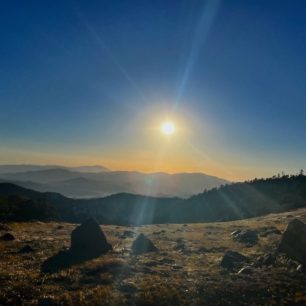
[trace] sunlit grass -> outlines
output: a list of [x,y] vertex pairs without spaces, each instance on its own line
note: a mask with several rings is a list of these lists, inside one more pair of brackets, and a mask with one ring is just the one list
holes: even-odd
[[[298,211],[245,220],[219,223],[151,225],[131,228],[114,226],[102,226],[107,238],[113,245],[113,251],[98,258],[56,273],[45,275],[40,273],[40,265],[47,258],[70,244],[70,233],[76,225],[56,222],[35,222],[10,224],[16,241],[1,243],[0,280],[1,291],[0,296],[0,304],[17,305],[19,297],[28,305],[36,305],[38,301],[49,299],[56,303],[68,305],[200,305],[204,303],[216,305],[226,301],[236,301],[239,297],[242,305],[246,305],[249,298],[260,303],[265,299],[270,302],[277,293],[274,284],[275,280],[283,280],[286,284],[290,283],[290,297],[305,301],[306,297],[303,291],[303,274],[292,274],[283,266],[264,268],[247,280],[220,268],[220,260],[226,250],[238,251],[254,260],[263,254],[272,252],[276,249],[280,236],[274,235],[262,237],[257,245],[247,248],[231,239],[230,233],[235,230],[247,228],[256,229],[271,226],[283,231],[291,215],[298,215],[302,220],[306,221],[306,208]],[[122,239],[121,235],[124,230],[132,230],[136,233],[143,233],[152,240],[159,249],[159,253],[150,253],[137,256],[131,254],[130,248],[135,237]],[[28,254],[18,254],[17,251],[25,244],[31,244],[36,252]],[[286,288],[280,294],[290,300]],[[249,296],[241,297],[241,292],[249,293]]]

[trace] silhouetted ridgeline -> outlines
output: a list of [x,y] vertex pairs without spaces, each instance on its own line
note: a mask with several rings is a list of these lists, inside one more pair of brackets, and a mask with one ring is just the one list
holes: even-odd
[[281,212],[306,206],[306,176],[301,175],[295,176],[284,176],[279,178],[257,179],[248,182],[240,183],[236,183],[224,186],[218,189],[214,189],[190,198],[187,201],[192,208],[190,212],[187,211],[188,218],[193,218],[193,214],[197,211],[199,216],[198,220],[206,219],[215,221],[218,220],[222,221],[227,220],[241,219],[251,217],[262,215],[273,212]]
[[[22,217],[24,207],[27,207],[26,219],[57,219],[72,222],[81,222],[89,216],[94,216],[100,223],[109,224],[135,225],[155,223],[178,223],[233,220],[257,216],[273,212],[281,212],[306,206],[306,175],[286,176],[278,178],[262,179],[241,183],[236,183],[208,191],[185,200],[177,198],[156,198],[123,193],[103,198],[86,200],[80,199],[70,199],[56,193],[40,193],[11,184],[6,183],[0,184],[0,217],[2,221],[14,220],[19,221]],[[16,201],[12,196],[18,196],[18,205]]]

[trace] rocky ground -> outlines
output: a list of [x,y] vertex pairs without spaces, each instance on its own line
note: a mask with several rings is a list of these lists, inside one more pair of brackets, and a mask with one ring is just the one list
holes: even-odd
[[[15,239],[8,237],[0,242],[0,305],[7,305],[224,305],[306,305],[306,275],[302,270],[298,263],[281,255],[275,258],[274,254],[279,244],[281,236],[289,221],[296,218],[306,223],[306,208],[294,211],[234,222],[195,224],[167,224],[136,227],[101,226],[109,243],[113,246],[113,250],[97,258],[51,274],[41,273],[41,266],[44,261],[62,249],[70,247],[70,233],[78,225],[52,222],[48,223],[37,222],[0,225],[0,236],[6,233],[11,233]],[[141,232],[157,246],[158,252],[153,252],[134,255],[131,250],[132,243]],[[241,237],[245,230],[255,230],[255,236]],[[246,257],[235,259],[236,253],[228,253],[228,251],[238,252]],[[225,254],[230,257],[224,259]]]

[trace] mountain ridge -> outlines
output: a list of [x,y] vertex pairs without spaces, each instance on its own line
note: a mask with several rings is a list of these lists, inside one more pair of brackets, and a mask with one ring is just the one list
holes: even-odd
[[141,194],[151,196],[161,196],[170,197],[177,196],[185,198],[197,194],[206,189],[211,189],[231,182],[224,179],[198,172],[183,173],[183,172],[172,174],[161,172],[146,173],[138,171],[120,171],[84,172],[78,172],[71,169],[59,168],[52,168],[50,169],[44,169],[18,172],[4,173],[0,173],[0,180],[9,182],[16,183],[22,186],[31,188],[38,191],[52,191],[61,193],[66,196],[74,198],[82,198],[103,197],[112,194],[122,192]]
[[[175,197],[168,198],[164,197],[153,197],[127,193],[114,194],[103,198],[87,199],[71,199],[57,193],[49,192],[41,193],[8,183],[0,184],[0,197],[17,196],[25,197],[43,203],[50,204],[60,220],[71,222],[81,222],[90,216],[95,218],[102,224],[137,225],[167,223],[181,223],[216,222],[237,220],[260,216],[270,213],[278,213],[299,208],[306,207],[306,176],[298,175],[299,176],[263,179],[231,184],[216,188],[186,199]],[[0,208],[0,215],[6,215],[6,209],[2,213]],[[11,211],[8,205],[7,212]]]
[[98,165],[78,166],[73,167],[57,165],[47,165],[25,164],[3,164],[5,165],[0,165],[0,174],[8,173],[12,173],[23,172],[32,171],[45,170],[58,168],[59,169],[65,169],[80,172],[80,173],[85,172],[95,173],[97,172],[110,171],[109,169],[103,166]]

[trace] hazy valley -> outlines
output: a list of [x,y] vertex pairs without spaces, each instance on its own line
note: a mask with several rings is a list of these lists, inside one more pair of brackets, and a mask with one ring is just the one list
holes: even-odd
[[5,182],[9,181],[24,187],[43,192],[57,192],[69,197],[78,198],[86,198],[101,197],[117,193],[131,193],[143,195],[163,197],[181,197],[185,198],[199,193],[205,190],[211,189],[230,182],[226,180],[201,173],[180,173],[176,174],[158,173],[152,173],[148,174],[139,172],[119,171],[110,171],[109,169],[99,166],[89,166],[69,168],[70,167],[54,166],[16,165],[4,166],[3,164],[0,168],[0,181]]

